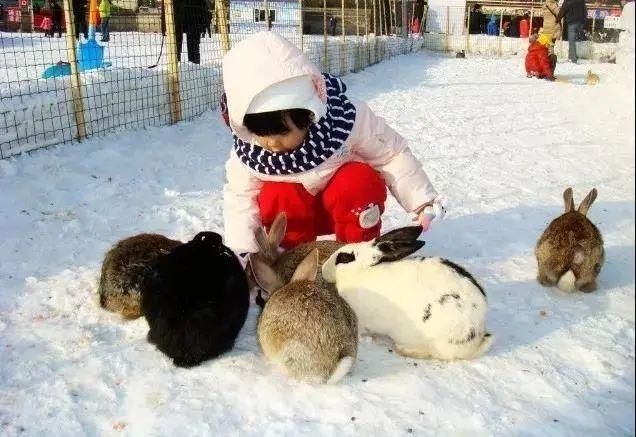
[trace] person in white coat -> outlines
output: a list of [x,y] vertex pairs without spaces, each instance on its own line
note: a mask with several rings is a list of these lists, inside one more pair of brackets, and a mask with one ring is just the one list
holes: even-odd
[[268,229],[279,212],[286,212],[288,225],[281,247],[288,249],[305,242],[314,241],[317,236],[335,234],[337,240],[347,243],[373,240],[379,235],[388,188],[405,210],[416,214],[421,224],[427,229],[432,216],[431,209],[440,217],[444,212],[436,191],[419,162],[411,152],[404,138],[392,129],[363,102],[348,98],[345,84],[336,77],[321,73],[300,50],[276,32],[264,32],[250,36],[236,45],[224,56],[223,75],[227,113],[224,117],[232,131],[234,142],[226,167],[227,182],[224,188],[225,243],[238,254],[253,253],[258,250],[254,235],[256,229],[263,225]]

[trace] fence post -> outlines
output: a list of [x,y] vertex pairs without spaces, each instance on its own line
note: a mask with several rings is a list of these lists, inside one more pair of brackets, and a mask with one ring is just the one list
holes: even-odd
[[331,73],[329,68],[328,57],[328,49],[327,26],[327,11],[326,0],[323,0],[323,62],[324,64],[323,68],[325,72]]
[[179,75],[179,71],[176,46],[176,31],[174,21],[174,15],[173,0],[164,0],[165,16],[167,45],[168,67],[168,86],[171,111],[171,123],[176,123],[182,119],[180,95]]
[[449,37],[450,27],[450,8],[451,7],[447,6],[446,15],[446,19],[445,40],[445,51],[449,51],[450,49]]
[[359,14],[359,0],[356,0],[355,5],[356,3],[356,57],[356,61],[355,70],[357,71],[361,69],[361,47],[360,40],[359,35],[360,37]]
[[263,0],[263,6],[265,10],[265,21],[267,29],[267,31],[270,31],[271,29],[271,24],[269,8],[267,0]]
[[215,0],[215,10],[217,23],[217,27],[220,33],[221,44],[223,53],[227,53],[230,49],[230,43],[228,27],[227,18],[226,0]]
[[367,0],[364,0],[365,25],[365,42],[366,48],[365,53],[366,53],[364,65],[366,68],[370,63],[370,53],[369,40],[368,17]]
[[499,37],[498,43],[499,41],[499,56],[501,57],[503,53],[502,50],[502,45],[503,37],[502,33],[503,15],[503,7],[500,14],[499,32],[498,39]]
[[471,17],[470,10],[470,6],[467,6],[467,21],[466,34],[465,51],[468,52],[470,51],[470,15]]
[[303,7],[302,0],[298,0],[299,16],[299,29],[300,37],[300,50],[304,52],[304,38],[303,11]]
[[408,36],[407,21],[407,5],[406,0],[402,0],[402,24],[401,22],[402,30],[402,36],[404,40],[404,53],[407,53],[407,40]]
[[341,33],[340,56],[340,74],[344,74],[346,70],[346,46],[345,23],[345,0],[341,0]]
[[377,21],[376,4],[376,0],[372,0],[373,2],[373,28],[374,36],[377,36]]
[[378,16],[379,22],[380,34],[378,35],[382,36],[384,32],[384,27],[383,23],[384,19],[383,14],[384,10],[384,6],[383,4],[384,0],[378,0]]
[[75,26],[71,0],[64,0],[64,9],[66,28],[66,42],[67,54],[71,70],[71,92],[73,103],[74,116],[76,125],[76,139],[80,141],[86,137],[86,127],[84,109],[81,88],[81,79],[79,73],[76,52],[76,43]]

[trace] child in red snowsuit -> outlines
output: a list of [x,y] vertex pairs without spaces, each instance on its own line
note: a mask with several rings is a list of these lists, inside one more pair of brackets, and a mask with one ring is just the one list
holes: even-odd
[[535,77],[552,81],[554,79],[554,71],[556,64],[556,55],[550,55],[548,47],[538,40],[533,35],[525,60],[525,68],[528,77]]
[[264,32],[247,38],[235,46],[224,58],[223,73],[226,99],[222,99],[221,105],[225,120],[232,130],[235,144],[226,165],[227,184],[224,189],[225,242],[237,253],[252,253],[258,250],[254,235],[257,228],[264,225],[268,229],[280,211],[287,214],[287,232],[281,244],[286,249],[315,240],[317,236],[335,234],[337,240],[348,243],[372,240],[379,236],[388,188],[405,210],[414,214],[425,230],[431,219],[430,208],[440,218],[444,212],[436,192],[419,162],[411,152],[405,139],[392,129],[363,102],[352,100],[346,94],[346,87],[340,79],[320,72],[293,44],[274,32]]

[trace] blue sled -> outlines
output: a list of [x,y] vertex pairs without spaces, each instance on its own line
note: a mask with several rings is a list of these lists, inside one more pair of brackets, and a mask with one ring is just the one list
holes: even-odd
[[[77,55],[79,71],[81,72],[94,69],[110,67],[112,63],[103,61],[103,57],[104,47],[99,45],[94,38],[91,38],[85,43],[80,44]],[[70,63],[61,62],[47,68],[41,76],[45,79],[71,75]]]

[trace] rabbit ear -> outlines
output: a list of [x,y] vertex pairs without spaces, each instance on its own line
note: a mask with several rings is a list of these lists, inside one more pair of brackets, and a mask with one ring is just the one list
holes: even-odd
[[276,217],[273,222],[269,232],[268,239],[271,247],[275,250],[279,247],[286,233],[287,221],[285,212],[280,212]]
[[317,249],[313,249],[303,260],[298,266],[295,271],[290,281],[293,282],[305,280],[314,281],[316,277],[318,269],[319,259],[319,253]]
[[264,229],[261,227],[255,231],[255,239],[259,248],[259,252],[263,257],[267,261],[271,262],[275,261],[275,252],[276,248],[271,246],[267,235]]
[[375,244],[386,242],[412,242],[416,241],[423,231],[423,227],[419,226],[411,226],[395,229],[377,238]]
[[393,241],[381,242],[375,246],[382,252],[382,256],[379,261],[379,263],[384,262],[391,262],[400,260],[416,252],[425,245],[424,241],[417,240],[413,241]]
[[565,205],[565,211],[566,213],[574,210],[575,206],[574,205],[573,195],[572,188],[569,187],[564,191],[563,196],[564,201]]
[[584,215],[586,215],[589,209],[595,200],[597,196],[597,192],[596,188],[593,188],[581,203],[578,208],[578,212]]
[[282,287],[284,284],[280,278],[272,268],[261,259],[261,257],[257,255],[250,255],[250,267],[255,280],[259,287],[260,287],[270,294]]

